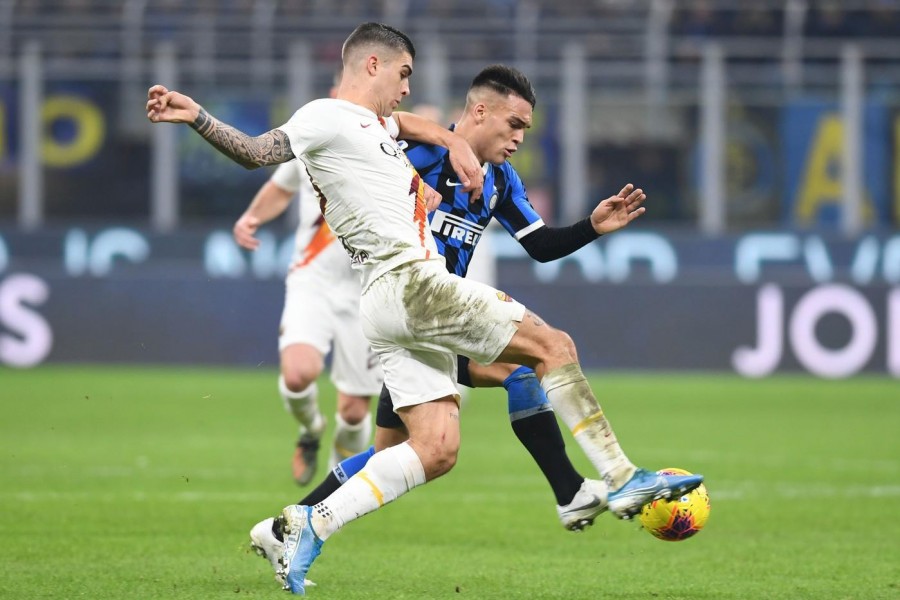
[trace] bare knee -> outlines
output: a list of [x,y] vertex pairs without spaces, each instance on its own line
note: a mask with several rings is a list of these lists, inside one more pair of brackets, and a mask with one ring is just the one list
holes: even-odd
[[366,396],[361,396],[338,393],[337,411],[341,418],[349,425],[355,425],[360,423],[366,416],[369,412],[370,404],[370,398]]
[[578,361],[577,350],[574,342],[569,334],[561,330],[554,330],[558,335],[559,339],[558,342],[559,346],[560,358],[564,360],[568,363],[576,362]]
[[459,447],[458,438],[455,442],[446,439],[442,440],[423,440],[422,443],[418,443],[413,446],[416,450],[423,464],[427,480],[434,479],[443,475],[450,471],[456,464],[458,456]]
[[543,344],[541,344],[541,349],[543,356],[539,357],[546,370],[551,370],[559,366],[572,363],[577,362],[577,351],[574,342],[569,334],[561,330],[555,329],[548,329],[544,335]]
[[456,463],[460,443],[459,420],[459,409],[454,397],[446,397],[432,402],[400,409],[398,413],[409,431],[409,444],[416,452],[422,462],[427,480],[432,480],[450,471]]
[[286,387],[292,392],[298,393],[306,390],[320,375],[324,367],[324,360],[321,354],[312,346],[298,344],[289,346],[282,351],[281,358],[281,370]]
[[285,385],[291,392],[298,393],[305,391],[317,378],[319,374],[311,369],[293,369],[283,371],[283,376]]

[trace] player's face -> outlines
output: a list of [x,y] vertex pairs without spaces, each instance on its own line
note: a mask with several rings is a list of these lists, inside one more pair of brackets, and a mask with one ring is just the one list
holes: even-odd
[[518,147],[524,140],[525,130],[531,127],[532,121],[532,107],[527,101],[518,96],[511,94],[505,97],[495,95],[492,101],[488,102],[482,133],[481,153],[484,160],[493,164],[501,164],[517,151]]
[[403,98],[410,93],[409,79],[413,71],[413,59],[407,52],[400,52],[385,59],[379,72],[378,88],[382,106],[381,116],[389,117],[400,104]]

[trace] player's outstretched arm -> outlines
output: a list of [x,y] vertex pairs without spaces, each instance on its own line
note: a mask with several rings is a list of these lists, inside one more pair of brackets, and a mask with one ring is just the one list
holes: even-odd
[[647,210],[642,205],[647,197],[640,188],[635,189],[633,185],[629,183],[615,196],[610,197],[600,202],[591,213],[590,222],[595,232],[599,235],[611,233],[626,226],[643,214]]
[[[618,194],[604,200],[597,206],[589,217],[569,226],[557,227],[540,226],[518,240],[532,258],[540,262],[549,262],[569,255],[595,240],[601,235],[620,229],[644,213],[645,209],[642,205],[646,197],[641,189],[634,189],[633,184],[627,184]],[[532,216],[526,219],[529,223],[540,219],[527,202],[521,207],[527,212],[532,210]]]
[[233,230],[233,237],[240,246],[250,250],[257,250],[260,241],[254,236],[261,225],[274,219],[283,213],[289,205],[294,193],[279,186],[273,180],[268,180],[257,192],[247,209],[235,223]]
[[152,122],[187,123],[218,150],[236,162],[249,169],[286,162],[294,158],[287,134],[279,129],[275,129],[255,137],[250,136],[215,118],[191,98],[176,91],[171,91],[161,85],[155,85],[148,90],[148,100],[146,106],[148,119]]
[[395,111],[392,115],[399,127],[399,137],[403,139],[442,146],[448,148],[451,165],[459,178],[463,191],[470,192],[473,201],[482,196],[483,180],[484,176],[481,165],[468,142],[463,137],[436,123],[422,116],[407,112]]

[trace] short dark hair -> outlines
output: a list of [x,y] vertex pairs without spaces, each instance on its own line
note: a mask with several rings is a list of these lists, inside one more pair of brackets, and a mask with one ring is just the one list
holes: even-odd
[[342,51],[342,59],[346,56],[347,52],[364,45],[372,43],[399,51],[405,51],[413,58],[415,58],[415,48],[409,37],[398,29],[381,23],[370,22],[359,25],[345,40]]
[[533,109],[536,103],[535,91],[531,83],[525,75],[515,68],[499,64],[495,64],[484,68],[473,80],[469,90],[485,87],[489,88],[505,96],[514,94],[529,102]]

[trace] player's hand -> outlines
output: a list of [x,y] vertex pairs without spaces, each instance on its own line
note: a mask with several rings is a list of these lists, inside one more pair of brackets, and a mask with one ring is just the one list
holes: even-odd
[[474,202],[482,196],[484,174],[481,166],[468,142],[460,135],[454,134],[448,146],[450,162],[462,185],[462,190],[470,193],[470,201]]
[[260,225],[260,221],[257,217],[244,213],[236,222],[233,228],[233,236],[235,240],[240,246],[249,250],[256,250],[261,242],[254,236]]
[[146,104],[147,116],[150,122],[193,123],[199,114],[200,106],[191,98],[176,91],[171,91],[161,85],[155,85],[148,90],[148,100]]
[[605,234],[613,232],[624,227],[642,215],[647,210],[642,205],[647,197],[640,188],[635,189],[629,182],[616,196],[612,196],[600,202],[591,214],[590,221],[595,231],[599,234]]
[[433,212],[440,205],[442,198],[440,194],[436,190],[426,183],[423,182],[424,188],[424,195],[427,213]]

